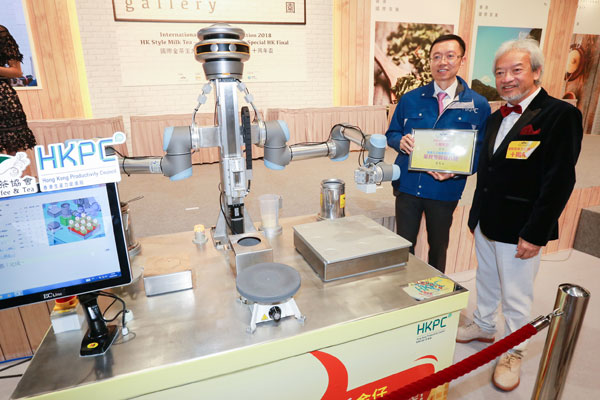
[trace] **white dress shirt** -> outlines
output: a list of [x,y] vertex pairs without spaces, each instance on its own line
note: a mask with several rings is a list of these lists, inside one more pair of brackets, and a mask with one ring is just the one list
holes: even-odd
[[437,99],[437,94],[440,92],[444,92],[448,95],[443,98],[442,103],[444,107],[444,109],[453,101],[456,94],[456,90],[458,85],[458,80],[455,78],[454,82],[446,89],[444,90],[439,87],[435,81],[434,82],[434,92],[433,97]]
[[[508,133],[512,128],[522,114],[511,112],[510,114],[503,118],[502,122],[499,128],[496,138],[493,151],[495,153],[498,148]],[[526,98],[519,103],[522,109],[523,113],[535,96],[540,92],[541,88],[539,87],[536,91]]]

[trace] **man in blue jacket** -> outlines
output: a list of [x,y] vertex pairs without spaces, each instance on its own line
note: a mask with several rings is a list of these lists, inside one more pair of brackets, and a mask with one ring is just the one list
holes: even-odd
[[412,243],[411,252],[414,252],[422,214],[425,214],[429,247],[428,262],[443,273],[445,270],[446,256],[453,213],[462,194],[466,181],[466,177],[448,173],[409,171],[409,155],[413,150],[414,142],[412,129],[473,129],[478,130],[474,164],[476,166],[485,131],[485,124],[490,112],[489,103],[484,97],[471,90],[463,79],[457,76],[458,70],[465,62],[465,43],[459,36],[450,34],[441,36],[433,42],[430,53],[430,63],[433,82],[404,94],[397,105],[389,128],[386,134],[388,145],[399,152],[395,162],[401,169],[401,177],[392,183],[394,190],[396,215],[397,233]]

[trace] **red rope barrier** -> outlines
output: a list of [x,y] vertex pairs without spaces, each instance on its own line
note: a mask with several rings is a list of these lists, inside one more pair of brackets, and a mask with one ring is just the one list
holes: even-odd
[[411,383],[391,393],[388,398],[391,400],[407,400],[414,396],[445,383],[453,380],[491,361],[503,353],[514,347],[537,333],[537,329],[531,324],[527,324],[510,335],[477,353],[451,366],[419,380]]

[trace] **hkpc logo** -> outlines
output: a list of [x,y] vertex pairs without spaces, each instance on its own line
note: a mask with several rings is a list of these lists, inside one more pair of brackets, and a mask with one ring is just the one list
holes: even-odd
[[46,147],[40,145],[36,146],[34,150],[37,164],[38,176],[41,191],[51,191],[111,182],[120,182],[120,171],[117,156],[107,154],[107,147],[125,143],[126,137],[123,132],[115,132],[112,137],[95,140],[73,140],[62,143],[51,144]]
[[446,321],[451,315],[451,314],[441,317],[436,318],[428,321],[426,321],[417,325],[417,335],[432,333],[443,328],[446,328]]

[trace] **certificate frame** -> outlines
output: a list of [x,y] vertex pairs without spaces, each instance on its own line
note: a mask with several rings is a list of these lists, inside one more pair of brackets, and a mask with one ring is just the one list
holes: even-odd
[[414,146],[412,151],[409,156],[409,171],[432,171],[457,174],[462,175],[470,175],[473,173],[475,149],[477,138],[477,130],[451,129],[413,129],[412,133],[414,140]]

